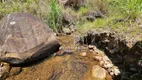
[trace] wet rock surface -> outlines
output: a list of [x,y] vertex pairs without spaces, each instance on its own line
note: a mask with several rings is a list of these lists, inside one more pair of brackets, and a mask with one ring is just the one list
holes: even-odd
[[2,19],[0,25],[0,60],[7,62],[11,64],[20,64],[26,62],[37,60],[46,56],[50,56],[50,54],[52,54],[57,51],[60,45],[59,44],[57,38],[54,34],[54,32],[43,22],[39,19],[29,14],[23,13],[13,13],[9,14]]

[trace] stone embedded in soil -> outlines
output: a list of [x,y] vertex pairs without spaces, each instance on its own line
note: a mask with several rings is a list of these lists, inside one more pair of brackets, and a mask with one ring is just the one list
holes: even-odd
[[59,44],[57,38],[54,33],[48,26],[48,25],[44,23],[44,22],[37,18],[29,14],[25,13],[15,12],[17,13],[13,13],[9,14],[2,19],[0,25],[0,60],[7,62],[11,64],[20,64],[26,62],[34,61],[35,60],[40,59],[46,56],[49,56],[59,49]]
[[102,58],[102,56],[94,56],[95,59],[99,61],[103,61],[104,62]]
[[84,57],[88,54],[86,52],[82,52],[83,53],[79,53],[81,54],[79,55]]
[[90,21],[93,21],[97,19],[95,18],[103,18],[105,16],[99,11],[90,11],[92,12],[88,12],[84,14],[83,19]]
[[95,79],[93,80],[97,79],[101,79],[101,80],[106,78],[106,70],[101,67],[97,65],[95,66],[93,66],[92,71],[92,77]]
[[103,67],[107,69],[113,67],[113,64],[109,62],[105,61],[104,60],[104,64]]
[[92,49],[96,46],[92,45],[88,45],[89,50],[90,49]]
[[108,56],[105,55],[105,53],[98,49],[96,47],[92,45],[88,45],[88,46],[89,49],[93,49],[95,47],[95,48],[92,52],[97,52],[96,56],[95,54],[94,56],[93,53],[92,53],[92,57],[99,62],[99,65],[104,68],[107,69],[108,73],[112,76],[116,75],[114,76],[116,76],[120,74],[120,72],[118,68],[119,67],[114,66],[110,59],[109,60]]
[[81,7],[86,5],[87,1],[88,0],[68,0],[66,1],[64,6],[67,7],[71,7],[75,9],[76,10],[77,10]]
[[56,55],[57,56],[61,56],[66,53],[65,52],[64,50],[61,50],[57,51],[55,54],[54,52],[54,57]]
[[97,50],[96,46],[92,45],[88,45],[88,49],[95,51],[97,51]]
[[0,62],[0,80],[2,80],[8,77],[9,72],[10,68],[10,65],[9,64],[4,62]]
[[120,69],[119,71],[118,67],[114,66],[112,67],[111,67],[108,69],[107,69],[111,76],[118,76],[120,73]]
[[63,27],[65,28],[62,29],[64,33],[68,35],[72,33],[72,31],[68,28]]

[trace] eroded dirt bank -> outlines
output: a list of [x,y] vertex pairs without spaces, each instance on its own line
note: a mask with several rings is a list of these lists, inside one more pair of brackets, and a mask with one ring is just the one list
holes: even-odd
[[[141,80],[142,78],[142,60],[141,62],[142,56],[142,43],[141,39],[142,35],[137,35],[136,37],[138,38],[133,38],[129,39],[122,37],[122,34],[120,33],[118,33],[107,31],[100,32],[95,30],[91,30],[82,37],[79,42],[82,44],[93,45],[94,45],[105,52],[105,53],[113,63],[114,64],[118,66],[121,73],[119,76],[114,77],[114,80]],[[126,33],[125,37],[127,35]]]

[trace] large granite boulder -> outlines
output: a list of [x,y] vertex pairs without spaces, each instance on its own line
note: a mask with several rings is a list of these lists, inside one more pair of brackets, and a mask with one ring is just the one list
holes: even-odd
[[0,23],[0,60],[13,64],[18,64],[26,62],[28,62],[40,59],[41,58],[48,56],[58,50],[60,45],[59,44],[54,32],[43,22],[39,19],[29,14],[23,13],[17,12],[19,13],[15,13],[9,14],[2,19]]

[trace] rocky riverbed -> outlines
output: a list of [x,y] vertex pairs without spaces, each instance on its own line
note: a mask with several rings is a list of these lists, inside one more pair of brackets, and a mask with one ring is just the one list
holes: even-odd
[[[85,44],[82,46],[77,43],[76,44],[77,37],[74,34],[70,35],[60,36],[58,37],[61,44],[62,45],[60,51],[49,57],[41,60],[42,61],[35,62],[34,64],[30,65],[28,64],[25,66],[22,65],[20,72],[18,72],[18,74],[14,74],[14,73],[20,69],[16,70],[16,68],[13,72],[9,73],[15,75],[11,75],[5,80],[132,80],[136,79],[137,80],[141,80],[141,72],[139,67],[139,69],[135,67],[130,67],[128,64],[130,63],[122,63],[125,61],[121,60],[124,58],[120,55],[112,55],[111,57],[106,55],[103,51],[99,50],[96,46],[92,45],[85,45]],[[19,66],[20,67],[15,67],[17,68],[21,67]],[[127,67],[128,65],[129,67],[129,68]]]
[[[112,78],[108,72],[103,68],[99,65],[99,61],[95,59],[95,57],[94,56],[98,54],[94,51],[93,52],[88,49],[88,47],[81,47],[81,46],[77,48],[76,47],[74,44],[74,37],[76,36],[71,35],[69,36],[63,36],[59,37],[59,39],[63,47],[65,47],[64,50],[64,54],[60,54],[53,55],[50,57],[40,61],[31,65],[23,66],[21,71],[18,75],[14,75],[7,78],[6,80],[92,80],[95,78],[101,79],[104,80],[112,80]],[[76,51],[77,52],[72,52],[72,51]],[[102,70],[101,72],[99,71]],[[67,48],[68,46],[68,50]]]

